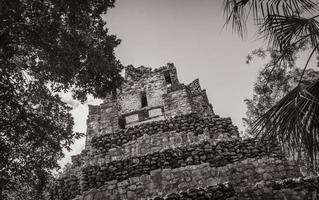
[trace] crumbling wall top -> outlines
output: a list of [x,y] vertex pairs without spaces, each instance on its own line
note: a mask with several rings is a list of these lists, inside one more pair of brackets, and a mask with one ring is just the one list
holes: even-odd
[[125,67],[125,80],[130,81],[135,81],[139,80],[143,78],[149,77],[159,73],[161,73],[165,71],[170,70],[176,71],[176,69],[173,63],[167,63],[167,65],[162,67],[153,69],[150,67],[146,67],[142,65],[143,66],[137,67],[132,66],[134,65],[129,65]]
[[201,93],[202,91],[201,87],[199,83],[199,79],[198,78],[194,80],[194,81],[187,85],[187,86],[189,89],[192,95],[197,95]]

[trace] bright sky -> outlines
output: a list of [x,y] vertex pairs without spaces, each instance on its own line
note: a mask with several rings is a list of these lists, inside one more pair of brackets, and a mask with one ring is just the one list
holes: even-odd
[[[245,117],[246,107],[243,100],[252,96],[253,85],[258,71],[262,67],[262,62],[246,65],[245,58],[251,50],[262,47],[261,41],[257,41],[252,29],[247,41],[241,39],[229,28],[223,29],[225,18],[223,13],[222,0],[117,0],[115,8],[111,9],[105,18],[111,33],[116,35],[123,41],[116,50],[116,55],[125,66],[131,64],[138,66],[142,65],[155,68],[163,66],[168,62],[173,62],[177,68],[179,80],[187,84],[195,79],[199,78],[202,88],[206,89],[208,97],[214,108],[215,113],[223,117],[231,117],[234,124],[238,126],[240,131],[244,130],[241,119]],[[82,105],[71,100],[70,95],[63,98],[74,105],[73,115],[75,120],[75,131],[85,132],[88,109],[87,104]],[[70,155],[79,154],[84,147],[85,138],[79,140],[72,146],[73,151],[66,154],[66,158],[61,161],[61,166],[70,160]],[[97,104],[97,100],[90,99],[89,103]]]

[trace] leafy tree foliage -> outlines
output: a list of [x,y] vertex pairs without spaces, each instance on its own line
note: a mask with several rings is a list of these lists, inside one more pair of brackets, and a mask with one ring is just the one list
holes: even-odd
[[[254,93],[251,99],[248,98],[244,100],[247,106],[246,118],[243,118],[243,121],[246,127],[246,131],[249,135],[253,135],[252,130],[254,126],[255,121],[257,120],[271,108],[281,99],[297,86],[299,82],[299,78],[302,74],[302,70],[294,65],[296,61],[292,60],[286,65],[281,65],[283,66],[273,68],[273,63],[280,54],[281,53],[271,52],[270,55],[270,61],[265,66],[258,74],[257,79],[254,85]],[[303,82],[308,81],[313,81],[319,78],[319,72],[312,69],[307,69],[305,73],[303,78]],[[265,59],[267,54],[268,54],[266,50],[258,49],[249,54],[247,62],[249,63],[253,57],[259,57]]]
[[[286,95],[258,119],[254,125],[253,132],[263,138],[272,138],[280,141],[284,149],[293,154],[304,155],[314,168],[318,167],[319,151],[319,79],[309,82],[302,82],[311,58],[319,54],[319,24],[318,17],[319,6],[318,1],[308,0],[225,0],[226,24],[230,24],[242,37],[246,36],[246,23],[251,15],[259,30],[259,35],[267,41],[271,50],[275,52],[280,52],[280,56],[274,60],[271,72],[275,69],[283,66],[292,59],[298,47],[305,43],[309,45],[310,51],[308,58],[301,73],[297,86]],[[301,150],[304,154],[298,154]]]
[[2,0],[0,4],[0,130],[0,199],[27,199],[25,192],[33,195],[32,199],[42,199],[42,192],[51,170],[58,167],[57,160],[63,156],[62,149],[65,148],[69,149],[74,140],[78,138],[83,134],[73,132],[73,119],[70,113],[71,107],[61,101],[60,97],[54,93],[69,91],[73,93],[74,98],[84,102],[88,93],[96,97],[101,98],[121,84],[122,79],[119,73],[122,69],[120,62],[114,57],[114,48],[121,42],[113,35],[109,35],[106,26],[106,22],[102,20],[101,15],[106,13],[108,9],[114,6],[114,0],[81,0],[77,1],[67,0]]

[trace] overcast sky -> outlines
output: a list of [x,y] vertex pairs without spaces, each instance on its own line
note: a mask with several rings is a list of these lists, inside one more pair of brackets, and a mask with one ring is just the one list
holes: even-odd
[[[125,66],[131,64],[138,66],[142,65],[155,68],[165,65],[169,62],[173,62],[176,66],[180,82],[187,84],[199,77],[202,88],[207,90],[207,94],[216,114],[222,117],[231,117],[234,124],[238,126],[240,131],[244,130],[241,119],[245,116],[246,107],[243,100],[252,96],[253,86],[257,73],[262,68],[262,61],[255,62],[249,65],[245,64],[245,58],[250,51],[263,46],[261,41],[256,39],[253,28],[249,29],[249,37],[245,40],[240,39],[236,34],[231,32],[231,28],[223,29],[225,19],[222,6],[222,0],[117,0],[115,7],[104,17],[108,24],[110,33],[117,35],[122,41],[116,51],[116,55]],[[75,119],[75,131],[85,132],[88,109],[87,104],[81,105],[71,100],[70,95],[63,98],[74,105],[73,115]],[[61,165],[70,160],[70,155],[78,154],[84,147],[84,138],[79,140],[72,146],[73,151],[67,154],[66,158],[61,161]],[[89,104],[98,104],[97,100],[90,99]]]

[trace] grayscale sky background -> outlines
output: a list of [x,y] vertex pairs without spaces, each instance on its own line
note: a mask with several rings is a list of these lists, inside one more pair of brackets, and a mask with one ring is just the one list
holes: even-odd
[[[115,8],[111,9],[108,14],[104,17],[108,24],[110,33],[117,35],[122,41],[115,52],[117,57],[125,66],[131,64],[137,67],[141,65],[156,68],[164,65],[168,62],[173,62],[177,68],[179,80],[187,84],[199,77],[202,88],[207,90],[208,97],[213,106],[215,113],[223,117],[231,117],[234,124],[238,126],[240,131],[244,130],[241,119],[245,117],[246,107],[243,100],[252,96],[253,86],[257,73],[266,61],[257,60],[248,65],[245,63],[247,54],[254,49],[261,47],[266,47],[261,40],[257,40],[253,26],[249,27],[248,39],[243,40],[233,33],[230,27],[223,29],[225,18],[223,12],[223,0],[117,0]],[[68,102],[74,106],[73,115],[75,119],[75,131],[85,132],[88,109],[87,104],[82,105],[72,100],[70,95],[64,95],[64,100]],[[72,145],[73,151],[67,153],[66,158],[61,161],[61,166],[70,160],[70,155],[79,154],[84,147],[84,137]],[[100,101],[90,98],[88,104],[96,104]]]

